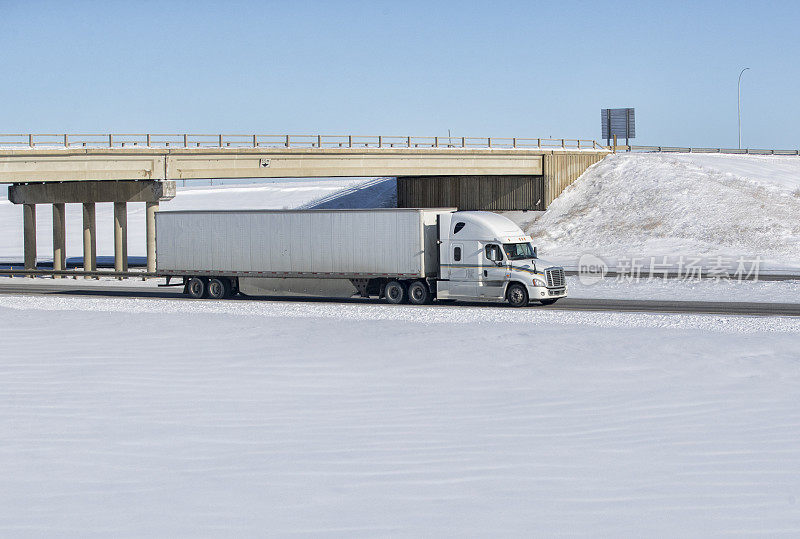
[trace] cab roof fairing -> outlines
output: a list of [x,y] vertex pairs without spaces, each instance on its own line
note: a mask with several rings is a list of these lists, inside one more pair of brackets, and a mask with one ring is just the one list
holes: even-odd
[[[504,243],[515,243],[532,242],[531,237],[521,230],[514,222],[503,216],[487,211],[461,211],[451,214],[450,229],[450,239],[485,241],[489,240]],[[457,233],[452,232],[459,223],[466,223]]]

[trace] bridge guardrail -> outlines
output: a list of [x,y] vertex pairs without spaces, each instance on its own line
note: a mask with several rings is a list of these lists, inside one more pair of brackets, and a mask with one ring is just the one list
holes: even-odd
[[570,139],[501,137],[407,136],[361,135],[298,135],[240,134],[122,134],[0,134],[0,148],[22,149],[27,148],[132,148],[136,147],[155,148],[375,148],[473,148],[530,149],[610,150],[592,139]]
[[752,155],[771,155],[800,156],[800,149],[790,150],[742,148],[743,149],[723,148],[691,147],[650,146],[649,146],[629,145],[631,146],[617,146],[615,150],[620,151],[649,152],[662,153],[712,153],[729,154]]

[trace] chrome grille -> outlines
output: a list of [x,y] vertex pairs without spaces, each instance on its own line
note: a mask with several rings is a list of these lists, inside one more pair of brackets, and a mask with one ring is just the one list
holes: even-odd
[[558,287],[565,287],[565,274],[563,268],[556,267],[554,268],[550,268],[545,270],[546,281],[549,288]]

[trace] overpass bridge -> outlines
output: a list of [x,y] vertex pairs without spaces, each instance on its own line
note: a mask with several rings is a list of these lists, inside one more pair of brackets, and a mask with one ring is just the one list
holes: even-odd
[[96,271],[95,203],[114,203],[115,272],[127,272],[127,203],[145,202],[148,271],[155,271],[155,215],[160,202],[175,197],[175,180],[231,178],[334,177],[397,176],[399,207],[455,206],[464,209],[543,209],[586,169],[612,151],[593,140],[569,139],[381,136],[170,134],[0,134],[0,183],[9,184],[9,201],[23,205],[25,267],[34,270],[36,262],[36,204],[52,204],[54,271],[65,269],[65,203],[83,203],[84,271]]

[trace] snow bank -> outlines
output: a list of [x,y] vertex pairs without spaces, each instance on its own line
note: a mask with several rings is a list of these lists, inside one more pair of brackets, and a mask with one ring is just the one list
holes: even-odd
[[589,169],[553,203],[543,215],[531,223],[523,223],[536,240],[543,256],[574,265],[581,254],[589,252],[607,259],[636,256],[696,256],[752,259],[759,255],[765,262],[764,267],[800,267],[800,159],[796,157],[648,154],[620,154],[610,156]]

